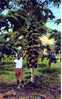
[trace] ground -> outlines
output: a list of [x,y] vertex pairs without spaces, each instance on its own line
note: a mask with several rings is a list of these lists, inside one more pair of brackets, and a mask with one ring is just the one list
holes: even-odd
[[[24,65],[24,83],[25,85],[23,89],[22,86],[19,90],[17,89],[15,77],[14,72],[14,68],[13,64],[11,65],[10,63],[8,66],[8,63],[5,67],[5,64],[3,68],[3,66],[1,66],[0,73],[0,89],[1,97],[3,94],[4,98],[2,99],[60,99],[60,92],[61,94],[60,85],[60,60],[58,60],[56,64],[52,64],[51,68],[48,68],[48,63],[47,59],[44,59],[44,60],[42,63],[40,58],[38,62],[38,67],[35,71],[35,80],[34,84],[30,82],[29,77],[30,79],[30,73],[29,69],[26,64],[25,62]],[[8,98],[9,96],[13,98]]]

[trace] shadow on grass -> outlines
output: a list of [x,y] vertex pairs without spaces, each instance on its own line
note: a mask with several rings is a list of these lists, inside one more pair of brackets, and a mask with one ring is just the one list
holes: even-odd
[[32,76],[29,75],[25,76],[25,79],[30,79],[30,77]]
[[43,68],[47,67],[47,65],[43,63],[42,64],[38,64],[38,67]]
[[9,73],[9,72],[4,70],[2,71],[0,71],[0,76],[1,74],[8,75]]
[[45,68],[41,71],[44,73],[50,73],[48,74],[54,73],[58,73],[59,75],[60,71],[60,68]]
[[43,74],[46,73],[44,74],[51,73],[49,74],[54,73],[59,73],[57,74],[61,73],[61,71],[59,67],[57,68],[48,67],[46,64],[39,64],[38,67],[38,72],[42,72]]

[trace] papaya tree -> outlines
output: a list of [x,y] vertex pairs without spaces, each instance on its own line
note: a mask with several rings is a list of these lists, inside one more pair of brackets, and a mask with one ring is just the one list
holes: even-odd
[[[0,34],[3,35],[3,34],[6,36],[2,36],[4,40],[1,44],[3,45],[3,44],[8,47],[8,45],[9,43],[11,47],[15,47],[23,45],[21,46],[25,47],[26,46],[28,50],[28,57],[30,53],[30,58],[31,56],[30,52],[31,48],[32,50],[36,49],[35,53],[37,53],[37,59],[38,57],[38,50],[41,44],[38,42],[40,42],[38,38],[40,36],[46,33],[47,33],[47,29],[45,28],[45,24],[47,21],[48,20],[52,20],[56,17],[53,14],[53,13],[48,7],[49,4],[51,3],[57,6],[59,6],[60,2],[60,0],[2,0],[4,1],[0,0],[0,6],[1,4],[0,9]],[[22,36],[22,39],[19,38]],[[34,56],[36,57],[35,54]],[[34,51],[33,52],[34,54]]]

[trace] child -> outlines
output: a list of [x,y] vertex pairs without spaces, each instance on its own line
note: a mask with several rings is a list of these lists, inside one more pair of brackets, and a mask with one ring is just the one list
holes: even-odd
[[20,88],[20,80],[22,84],[23,80],[23,64],[22,66],[23,60],[22,53],[19,53],[14,61],[16,64],[16,68],[15,73],[16,71],[15,76],[16,74],[17,84],[18,88]]

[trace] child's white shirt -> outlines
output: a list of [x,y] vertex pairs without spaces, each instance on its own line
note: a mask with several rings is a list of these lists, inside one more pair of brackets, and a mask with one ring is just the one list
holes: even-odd
[[20,59],[15,59],[14,61],[16,64],[16,68],[22,68],[23,64],[22,66],[23,60],[22,56]]

